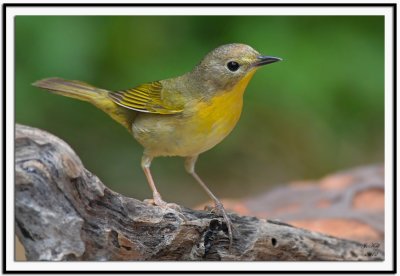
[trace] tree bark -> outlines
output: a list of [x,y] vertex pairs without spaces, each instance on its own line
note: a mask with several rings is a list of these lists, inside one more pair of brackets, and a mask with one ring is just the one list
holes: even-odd
[[125,260],[209,260],[255,261],[354,260],[379,261],[384,259],[383,251],[357,242],[333,237],[295,227],[282,222],[238,215],[231,213],[229,215],[234,226],[232,247],[230,249],[226,226],[222,218],[206,211],[194,211],[181,206],[181,210],[167,209],[149,205],[136,199],[126,197],[109,189],[94,175],[85,169],[76,153],[62,140],[42,130],[22,125],[16,125],[15,154],[15,215],[16,233],[25,248],[27,260],[94,260],[98,261]]

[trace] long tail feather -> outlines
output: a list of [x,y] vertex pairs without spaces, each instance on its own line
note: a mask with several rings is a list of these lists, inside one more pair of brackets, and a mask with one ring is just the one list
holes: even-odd
[[72,80],[67,80],[59,78],[47,78],[35,82],[31,85],[48,90],[53,93],[72,98],[90,102],[91,103],[106,113],[119,123],[121,124],[131,132],[131,127],[136,115],[136,111],[130,110],[114,103],[108,95],[109,91],[95,87],[83,82]]
[[49,78],[43,79],[35,82],[31,85],[48,90],[56,94],[59,94],[68,97],[90,102],[94,100],[94,98],[98,98],[99,94],[105,97],[109,92],[106,90],[100,89],[86,83],[78,81],[72,80],[66,80],[59,78]]

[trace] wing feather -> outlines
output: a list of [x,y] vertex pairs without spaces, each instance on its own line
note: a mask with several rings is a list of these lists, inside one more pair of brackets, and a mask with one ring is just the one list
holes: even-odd
[[160,114],[174,114],[179,113],[183,111],[183,106],[175,104],[170,104],[174,101],[169,101],[162,98],[163,87],[160,82],[156,81],[157,82],[146,83],[131,89],[117,91],[109,93],[109,97],[117,104],[126,108],[142,112]]

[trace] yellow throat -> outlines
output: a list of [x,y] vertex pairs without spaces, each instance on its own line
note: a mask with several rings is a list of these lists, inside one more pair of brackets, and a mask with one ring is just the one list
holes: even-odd
[[211,134],[216,136],[217,143],[228,135],[236,125],[240,117],[243,104],[243,94],[249,82],[253,76],[256,70],[252,70],[229,91],[221,91],[208,102],[202,102],[197,105],[197,114],[196,119],[198,131]]

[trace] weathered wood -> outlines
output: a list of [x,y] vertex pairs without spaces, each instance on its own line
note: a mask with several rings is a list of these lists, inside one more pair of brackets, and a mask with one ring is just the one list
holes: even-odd
[[381,250],[363,246],[357,242],[341,239],[297,228],[281,222],[230,214],[234,227],[233,247],[229,250],[226,226],[222,219],[207,211],[195,211],[182,207],[181,211],[150,206],[141,201],[121,195],[110,190],[94,175],[85,169],[74,151],[62,140],[44,131],[26,126],[16,125],[15,189],[16,233],[26,250],[27,260],[241,260],[245,261],[278,260],[383,260],[384,254]]

